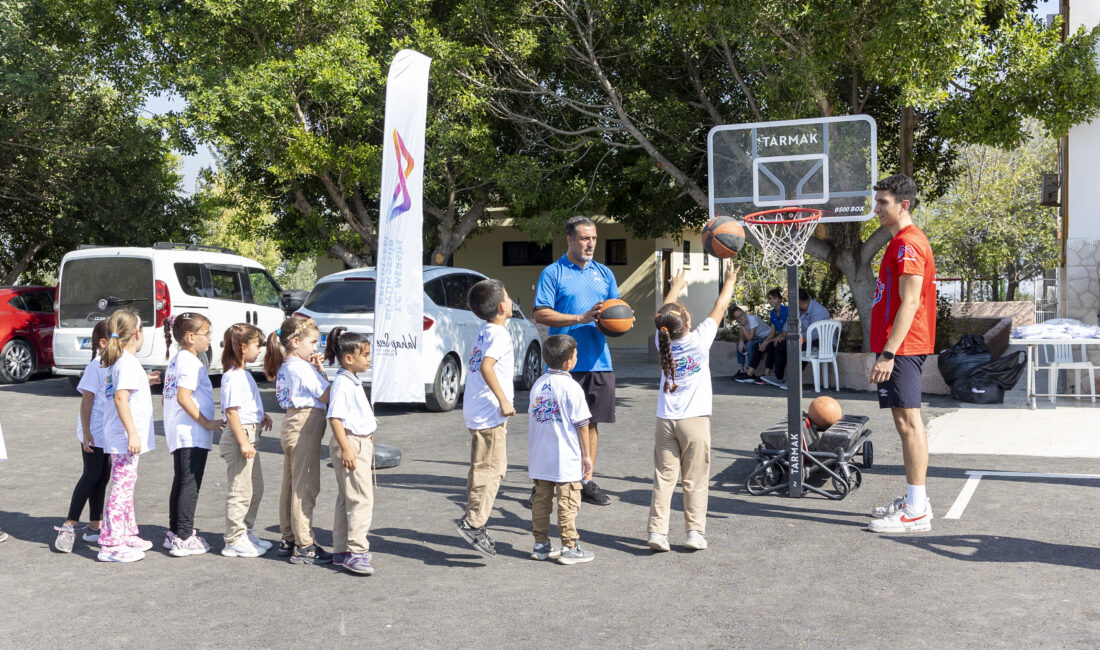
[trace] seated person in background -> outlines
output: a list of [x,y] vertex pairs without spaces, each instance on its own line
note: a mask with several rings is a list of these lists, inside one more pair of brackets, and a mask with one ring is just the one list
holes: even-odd
[[789,310],[783,299],[783,291],[779,288],[774,288],[767,293],[767,300],[771,308],[769,312],[769,320],[773,334],[760,344],[759,348],[764,360],[764,372],[761,378],[764,382],[779,386],[780,381],[771,376],[775,367],[775,360],[778,348],[786,346],[786,334],[785,329]]
[[[785,342],[781,333],[780,340],[770,346],[772,353],[765,356],[765,374],[760,378],[765,382],[786,389],[787,385],[784,380],[787,364],[787,352]],[[805,337],[809,327],[816,322],[829,319],[830,315],[827,309],[817,301],[812,299],[808,291],[799,289],[799,305],[800,345],[805,344]],[[774,371],[774,377],[767,372],[770,370]],[[802,368],[806,366],[808,362],[802,362]],[[769,303],[771,300],[771,293],[769,293]],[[817,335],[815,331],[815,341]]]
[[759,359],[759,345],[774,334],[770,325],[758,317],[747,313],[739,307],[735,306],[730,309],[730,317],[738,323],[740,332],[737,357],[740,368],[737,374],[733,377],[735,381],[743,383],[762,383],[755,375]]
[[804,289],[799,289],[799,296],[800,325],[801,335],[801,342],[805,344],[805,338],[807,330],[812,324],[822,320],[828,320],[830,315],[827,309],[817,301],[812,299],[811,295]]

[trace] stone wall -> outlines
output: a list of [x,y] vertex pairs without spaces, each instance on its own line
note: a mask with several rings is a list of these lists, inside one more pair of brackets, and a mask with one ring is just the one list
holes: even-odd
[[1065,277],[1066,317],[1073,318],[1088,324],[1097,324],[1097,311],[1100,306],[1100,240],[1069,239],[1066,248],[1066,273]]
[[958,302],[951,305],[952,315],[957,318],[962,317],[987,318],[1012,318],[1012,328],[1035,324],[1035,306],[1033,301],[1001,301],[999,302]]

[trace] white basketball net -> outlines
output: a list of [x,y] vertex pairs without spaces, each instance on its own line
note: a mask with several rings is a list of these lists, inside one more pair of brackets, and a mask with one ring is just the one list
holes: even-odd
[[817,210],[795,209],[780,209],[745,217],[744,224],[751,232],[763,250],[765,264],[778,267],[801,266],[805,260],[804,252],[807,243],[819,223],[821,212]]

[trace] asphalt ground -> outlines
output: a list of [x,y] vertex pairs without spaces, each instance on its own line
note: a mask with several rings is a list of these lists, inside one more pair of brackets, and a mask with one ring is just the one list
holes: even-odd
[[[161,435],[157,449],[141,458],[135,504],[142,535],[158,544],[142,562],[124,565],[95,562],[95,548],[78,541],[72,555],[56,553],[50,547],[82,465],[73,426],[80,401],[66,378],[44,378],[0,389],[0,417],[10,459],[0,464],[0,528],[12,536],[0,546],[0,647],[293,647],[297,646],[484,647],[822,646],[882,647],[1042,646],[1095,647],[1100,636],[1099,481],[984,478],[960,520],[942,519],[963,486],[969,469],[1082,474],[1100,473],[1095,460],[993,456],[933,456],[928,487],[937,518],[930,533],[883,537],[865,531],[868,509],[905,491],[899,444],[887,413],[878,410],[873,393],[836,392],[846,413],[870,415],[876,464],[864,473],[863,486],[843,500],[748,495],[744,488],[761,431],[785,414],[785,392],[716,378],[707,551],[684,551],[681,500],[674,499],[670,553],[654,554],[644,545],[651,487],[656,384],[647,369],[619,380],[617,424],[602,426],[596,479],[614,500],[607,508],[583,504],[577,520],[583,544],[597,554],[590,564],[567,566],[531,560],[530,514],[520,503],[527,495],[525,417],[511,420],[508,471],[489,524],[500,554],[495,559],[480,556],[455,533],[453,521],[462,514],[469,446],[460,411],[442,414],[395,406],[379,408],[378,442],[400,446],[405,456],[400,467],[379,471],[371,539],[376,575],[356,577],[327,567],[289,565],[283,558],[237,559],[220,556],[225,490],[224,462],[211,453],[195,522],[216,552],[175,559],[158,547],[166,529],[172,466]],[[276,426],[259,445],[266,486],[257,527],[261,536],[276,541],[281,455],[277,434],[281,419],[270,384],[260,384]],[[319,542],[329,547],[336,491],[333,473],[325,476],[315,518]],[[923,409],[926,419],[954,409],[952,402],[935,398]],[[525,412],[527,394],[517,393],[517,411]]]

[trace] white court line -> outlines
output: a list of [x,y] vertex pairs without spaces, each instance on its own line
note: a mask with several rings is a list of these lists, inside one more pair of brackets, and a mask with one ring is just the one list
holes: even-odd
[[1072,480],[1100,480],[1100,475],[1080,474],[1061,474],[1000,471],[968,471],[969,477],[948,513],[944,517],[944,519],[960,519],[962,514],[976,490],[983,476],[1038,478],[1048,478]]

